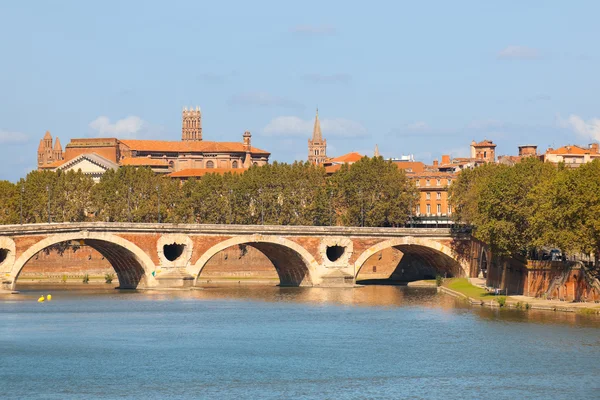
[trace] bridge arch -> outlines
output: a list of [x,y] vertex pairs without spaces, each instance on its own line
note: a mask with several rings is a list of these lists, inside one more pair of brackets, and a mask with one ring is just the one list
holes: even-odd
[[303,247],[297,243],[281,237],[274,236],[253,235],[235,237],[224,241],[213,246],[205,252],[191,268],[190,274],[195,277],[194,284],[196,284],[203,269],[211,258],[221,251],[236,245],[248,245],[262,252],[274,265],[280,279],[280,286],[311,286],[318,283],[314,280],[319,276],[316,272],[318,267],[318,264],[312,255]]
[[135,244],[121,237],[109,233],[89,232],[72,232],[52,235],[32,245],[17,258],[12,268],[11,276],[12,280],[11,289],[15,290],[17,280],[26,263],[39,252],[51,246],[64,242],[83,240],[88,245],[103,255],[113,267],[118,277],[120,288],[131,289],[155,286],[156,282],[152,273],[155,269],[155,264],[147,254]]
[[375,254],[385,249],[394,248],[399,250],[404,254],[408,254],[427,263],[442,272],[446,272],[453,276],[469,276],[469,266],[467,262],[459,258],[451,248],[435,240],[424,238],[407,236],[383,241],[365,250],[357,259],[355,263],[355,278],[357,277],[361,269],[368,259]]

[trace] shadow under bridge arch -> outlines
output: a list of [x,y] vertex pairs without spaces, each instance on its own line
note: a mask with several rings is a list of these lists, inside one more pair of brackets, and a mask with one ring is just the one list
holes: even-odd
[[191,272],[195,279],[194,283],[196,284],[206,264],[218,253],[233,246],[240,245],[245,245],[253,248],[264,254],[274,266],[279,277],[280,282],[280,286],[313,286],[317,264],[313,256],[303,247],[297,243],[290,240],[279,237],[254,235],[252,236],[234,237],[215,245],[206,251],[198,260],[194,265]]
[[155,286],[156,282],[152,273],[155,269],[155,264],[147,254],[135,244],[118,236],[105,233],[83,232],[73,232],[75,233],[59,234],[53,235],[36,243],[30,247],[16,260],[12,270],[12,288],[15,289],[18,277],[29,260],[33,258],[38,252],[59,244],[73,242],[82,242],[99,252],[110,263],[117,275],[120,289],[134,289]]
[[[425,238],[404,237],[387,240],[379,243],[364,251],[355,262],[356,278],[367,263],[375,265],[377,261],[372,261],[374,256],[386,250],[395,249],[401,253],[401,257],[398,263],[391,269],[395,271],[386,279],[405,281],[434,278],[437,274],[449,277],[459,277],[468,276],[469,270],[468,263],[458,257],[451,248],[435,240]],[[364,274],[360,276],[367,279],[368,275]]]

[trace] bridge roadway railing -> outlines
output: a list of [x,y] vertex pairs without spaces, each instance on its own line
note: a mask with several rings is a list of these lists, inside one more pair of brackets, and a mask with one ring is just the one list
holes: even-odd
[[203,235],[251,235],[302,236],[342,236],[365,237],[399,237],[403,236],[426,237],[454,237],[461,236],[468,237],[468,234],[457,234],[449,228],[398,228],[327,226],[263,225],[208,224],[138,223],[106,222],[78,222],[74,223],[51,223],[12,225],[0,225],[0,236],[13,236],[78,232],[84,231],[95,232],[128,233],[171,233]]

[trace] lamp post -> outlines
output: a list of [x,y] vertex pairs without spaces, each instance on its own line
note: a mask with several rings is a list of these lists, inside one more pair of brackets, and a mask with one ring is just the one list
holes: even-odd
[[334,213],[333,198],[333,190],[331,190],[329,191],[330,199],[330,226],[333,226],[333,217]]
[[161,223],[160,205],[160,186],[158,185],[156,185],[157,197],[157,207],[158,213],[157,211],[158,219],[158,223]]
[[25,187],[24,189],[24,184],[22,184],[21,187],[20,205],[20,223],[22,226],[23,222],[23,198]]
[[128,210],[128,221],[131,222],[131,212],[130,201],[130,197],[132,192],[132,188],[130,185],[128,188],[127,204]]
[[48,185],[46,185],[46,188],[48,200],[47,206],[48,210],[47,209],[48,217],[48,222],[50,225],[51,221],[50,204],[51,204],[50,191],[50,186]]
[[264,201],[262,195],[262,188],[259,188],[258,190],[260,202],[261,204],[261,225],[264,225]]
[[361,227],[364,227],[364,202],[362,188],[359,192],[361,207]]
[[233,190],[231,189],[229,189],[229,205],[230,213],[229,224],[233,224],[233,207],[232,200]]

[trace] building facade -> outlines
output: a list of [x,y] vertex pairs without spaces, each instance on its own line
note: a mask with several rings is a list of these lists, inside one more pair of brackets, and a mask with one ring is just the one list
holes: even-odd
[[252,166],[260,166],[268,163],[270,152],[251,146],[252,134],[248,131],[244,132],[240,142],[227,142],[205,141],[202,136],[201,111],[197,106],[196,110],[184,108],[182,115],[182,141],[120,139],[116,138],[83,138],[73,139],[67,145],[63,156],[58,137],[52,152],[47,150],[47,146],[52,147],[52,138],[47,132],[38,149],[38,170],[81,170],[98,181],[104,170],[123,166],[148,167],[157,173],[169,175],[175,173],[181,176],[201,176],[207,173],[245,170]]

